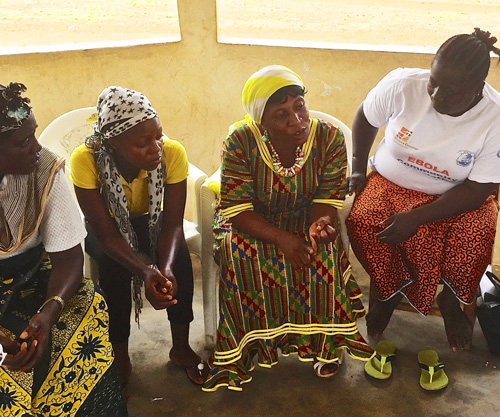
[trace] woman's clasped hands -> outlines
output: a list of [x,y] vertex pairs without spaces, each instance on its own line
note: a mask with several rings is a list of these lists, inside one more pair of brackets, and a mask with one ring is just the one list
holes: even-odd
[[318,248],[318,244],[326,244],[331,242],[335,240],[337,236],[337,230],[333,227],[330,216],[322,216],[312,223],[309,229],[309,238],[315,254]]
[[7,354],[2,365],[14,371],[27,372],[33,369],[39,361],[47,348],[49,341],[49,336],[52,325],[56,322],[60,311],[60,306],[56,303],[52,303],[46,305],[41,311],[33,316],[28,325],[19,336],[18,340],[13,340],[0,331],[0,343]]
[[142,279],[143,278],[145,286],[145,296],[154,308],[157,310],[165,309],[173,305],[177,304],[177,300],[174,298],[177,293],[177,282],[173,273],[166,271],[162,274],[155,266],[148,266],[143,273]]
[[313,222],[309,228],[309,237],[310,243],[295,234],[284,232],[278,243],[279,248],[294,269],[300,269],[310,265],[315,258],[318,248],[318,244],[325,244],[335,240],[337,233],[336,229],[331,225],[331,220],[328,216],[324,216]]

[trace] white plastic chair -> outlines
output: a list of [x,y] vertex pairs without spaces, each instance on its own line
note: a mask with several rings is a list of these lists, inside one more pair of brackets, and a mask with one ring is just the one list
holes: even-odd
[[[218,267],[213,258],[213,247],[214,241],[212,228],[217,200],[218,196],[215,190],[214,184],[220,184],[220,168],[216,172],[206,179],[201,188],[200,193],[200,202],[201,210],[200,219],[202,242],[202,254],[201,258],[202,266],[203,297],[204,309],[204,322],[206,343],[207,347],[211,348],[215,345],[216,339],[218,308]],[[344,135],[346,145],[347,155],[348,173],[350,172],[352,159],[352,133],[350,128],[342,122],[334,117],[328,114],[316,111],[310,111],[310,117],[316,118],[324,120],[341,129]],[[346,254],[349,255],[349,241],[345,224],[345,220],[349,213],[354,197],[347,197],[342,209],[338,211],[339,217],[341,221],[341,235]]]
[[[94,125],[97,119],[97,112],[95,107],[88,107],[74,110],[60,116],[50,123],[39,136],[40,143],[47,147],[68,161],[73,150],[78,146],[83,143],[85,138],[93,133]],[[189,174],[187,180],[187,192],[186,215],[190,220],[184,219],[183,227],[186,240],[190,252],[194,253],[201,258],[201,237],[198,224],[198,221],[201,210],[199,203],[200,189],[207,176],[203,171],[190,163],[189,166]],[[86,268],[85,272],[95,280],[97,275],[97,269],[93,263],[86,259]],[[70,177],[70,169],[66,163],[65,171],[68,178]]]

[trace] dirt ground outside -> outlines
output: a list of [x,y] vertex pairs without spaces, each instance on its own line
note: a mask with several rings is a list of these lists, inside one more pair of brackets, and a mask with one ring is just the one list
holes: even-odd
[[[500,37],[500,1],[486,0],[438,0],[432,1],[402,0],[217,0],[218,36],[233,38],[261,38],[281,40],[382,45],[438,46],[447,38],[458,33],[471,33],[474,27],[480,27]],[[0,1],[0,47],[20,47],[40,45],[118,41],[172,37],[180,34],[176,0],[18,0],[14,2]]]

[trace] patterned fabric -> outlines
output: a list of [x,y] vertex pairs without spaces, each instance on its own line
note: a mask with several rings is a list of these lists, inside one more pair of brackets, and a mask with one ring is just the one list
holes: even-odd
[[211,372],[203,388],[207,392],[222,386],[241,391],[241,384],[251,381],[250,372],[253,368],[252,359],[257,353],[259,365],[269,367],[278,362],[278,347],[284,355],[297,354],[302,361],[320,360],[326,362],[336,362],[343,348],[356,359],[368,360],[374,354],[357,330],[356,320],[364,315],[360,291],[351,273],[351,268],[342,248],[340,237],[330,244],[320,245],[316,261],[308,268],[293,270],[275,244],[262,241],[234,229],[223,214],[233,207],[248,207],[277,227],[294,233],[306,240],[309,226],[308,216],[311,205],[315,200],[339,201],[344,199],[346,158],[345,143],[341,132],[325,122],[312,119],[313,140],[309,156],[300,173],[292,177],[278,176],[264,161],[258,143],[261,139],[262,130],[256,137],[249,125],[242,126],[226,139],[223,150],[223,160],[221,168],[221,197],[215,228],[220,260],[220,316],[215,353],[209,363]]
[[104,89],[98,97],[97,105],[98,119],[94,128],[95,133],[107,140],[118,135],[135,126],[147,120],[158,117],[157,113],[148,99],[142,93],[129,89],[118,86],[111,86]]
[[408,299],[411,305],[421,313],[426,315],[432,306],[438,284],[443,280],[453,291],[461,302],[468,304],[475,302],[475,294],[480,280],[490,260],[494,241],[498,206],[493,196],[489,197],[479,209],[450,218],[423,225],[418,228],[417,233],[398,245],[385,244],[374,236],[383,229],[379,223],[393,214],[414,209],[436,200],[440,195],[432,195],[399,187],[377,173],[370,173],[364,190],[357,197],[346,222],[351,240],[351,245],[356,256],[370,276],[377,289],[381,300],[386,300],[398,292],[402,292]]
[[[108,204],[121,234],[134,251],[138,250],[137,237],[131,223],[124,191],[120,178],[120,174],[115,164],[112,147],[108,144],[109,139],[117,136],[133,127],[158,116],[148,99],[141,93],[136,91],[117,86],[112,86],[104,89],[99,96],[97,104],[98,119],[94,128],[95,134],[86,139],[86,145],[95,149],[94,156],[98,170],[101,187],[101,193]],[[150,218],[149,227],[152,257],[156,252],[159,233],[159,220],[163,195],[163,181],[165,169],[162,163],[155,170],[148,172],[148,186],[149,212]],[[135,320],[139,324],[139,315],[143,306],[141,292],[142,280],[134,274],[133,280],[135,311]]]
[[[1,415],[5,417],[16,416],[127,416],[127,411],[123,399],[113,358],[112,348],[108,338],[108,318],[105,301],[101,295],[95,292],[94,284],[88,279],[84,279],[76,293],[67,303],[58,321],[52,328],[50,343],[40,361],[32,372],[24,373],[0,369],[0,405]],[[0,331],[12,338],[18,337],[27,326],[30,319],[44,301],[51,268],[50,260],[41,246],[17,256],[1,262],[0,298],[3,309],[0,318]]]
[[[52,152],[46,148],[42,147],[40,154],[40,161],[38,167],[31,174],[23,175],[15,175],[9,176],[9,180],[0,194],[0,205],[3,209],[3,218],[0,218],[0,222],[4,222],[8,226],[9,236],[9,243],[3,244],[0,240],[0,254],[4,255],[9,254],[15,251],[28,239],[36,232],[39,227],[43,217],[45,206],[45,201],[49,192],[52,182],[55,173],[64,166],[64,161]],[[16,195],[16,199],[11,197]]]
[[288,68],[280,65],[272,65],[261,69],[252,75],[246,82],[243,88],[242,95],[242,103],[245,110],[252,120],[260,124],[263,115],[266,103],[273,94],[281,88],[293,85],[304,87],[302,80],[299,75]]

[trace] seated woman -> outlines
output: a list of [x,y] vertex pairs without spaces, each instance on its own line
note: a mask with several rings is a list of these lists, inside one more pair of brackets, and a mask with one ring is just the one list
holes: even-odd
[[[109,306],[110,322],[110,337],[119,367],[121,381],[125,392],[131,370],[131,365],[128,350],[128,340],[130,333],[131,295],[131,281],[133,276],[133,295],[137,320],[142,305],[141,284],[145,284],[145,295],[155,309],[167,309],[173,341],[169,359],[186,370],[188,377],[197,384],[203,384],[207,369],[189,345],[189,327],[192,320],[193,277],[190,257],[183,233],[183,219],[186,196],[186,180],[188,173],[188,163],[185,150],[179,142],[167,138],[163,133],[158,115],[147,98],[142,93],[116,86],[103,89],[97,101],[98,119],[95,126],[95,134],[86,139],[86,143],[75,149],[71,157],[71,172],[77,197],[88,224],[87,252],[98,262],[100,284],[103,289]],[[149,264],[138,254],[138,250],[150,254],[153,264]]]
[[251,381],[252,359],[257,353],[259,366],[270,367],[278,362],[278,348],[286,355],[296,353],[301,361],[313,361],[316,374],[321,377],[331,377],[337,373],[345,348],[352,357],[368,361],[373,352],[356,329],[356,320],[364,315],[360,291],[353,277],[337,231],[339,227],[336,209],[342,207],[345,194],[346,152],[343,135],[340,130],[321,120],[311,119],[304,99],[305,89],[300,77],[288,68],[276,64],[262,69],[250,77],[243,89],[242,100],[249,117],[226,138],[222,152],[220,203],[215,227],[220,261],[220,320],[218,328],[216,350],[210,361],[211,372],[203,388],[210,392],[223,385],[233,390],[241,390],[241,384]]
[[86,233],[63,171],[64,161],[39,144],[35,136],[37,125],[29,100],[21,96],[26,89],[23,84],[11,83],[6,87],[0,84],[0,276],[0,345],[7,354],[0,369],[0,408],[5,416],[51,415],[102,416],[126,416],[127,412],[120,388],[111,345],[108,339],[108,317],[103,297],[97,293],[91,280],[82,278],[83,254],[80,244]]
[[[481,277],[490,261],[495,234],[497,206],[494,196],[500,180],[500,94],[485,82],[490,63],[490,51],[499,52],[493,45],[497,40],[488,33],[475,28],[474,33],[454,36],[446,41],[435,54],[430,70],[414,69],[397,69],[388,74],[369,94],[356,113],[353,125],[353,172],[349,180],[349,191],[358,194],[347,222],[354,252],[370,276],[381,298],[371,309],[367,317],[368,334],[379,337],[386,327],[395,308],[404,294],[414,308],[424,315],[429,312],[439,283],[444,281],[444,289],[436,298],[443,317],[450,348],[454,350],[467,348],[471,343],[473,325],[460,308],[460,303],[472,304]],[[368,155],[378,130],[385,125],[385,136],[369,163],[373,172],[366,176]]]

